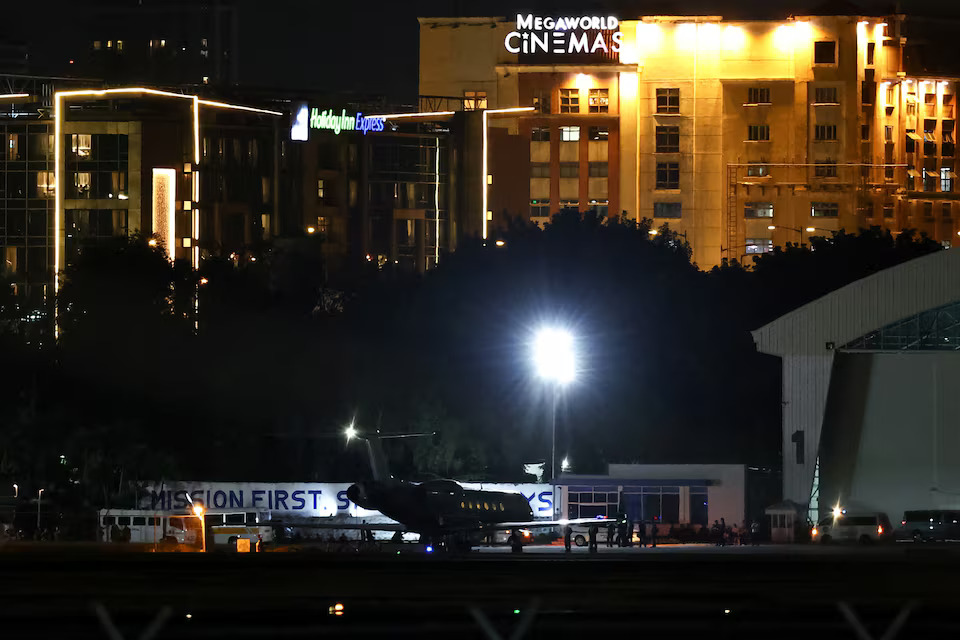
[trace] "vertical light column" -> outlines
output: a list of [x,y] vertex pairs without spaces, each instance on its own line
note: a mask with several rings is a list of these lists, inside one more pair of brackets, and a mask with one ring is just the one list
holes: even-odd
[[193,162],[192,187],[192,192],[191,196],[193,201],[192,220],[192,263],[195,270],[199,268],[199,223],[199,172],[198,168],[200,160],[199,103],[199,96],[193,96],[192,112],[193,120],[194,153]]
[[170,260],[175,259],[175,245],[176,241],[175,228],[176,204],[176,170],[171,168],[154,168],[152,172],[152,221],[153,233],[163,244]]
[[60,287],[61,253],[61,208],[63,200],[61,183],[62,179],[61,165],[62,153],[62,108],[62,97],[59,92],[54,94],[54,149],[55,153],[54,164],[54,180],[55,184],[54,217],[53,225],[54,233],[54,258],[55,296]]
[[440,213],[439,204],[440,156],[440,140],[437,136],[436,141],[435,176],[435,261],[434,266],[438,266],[439,260],[440,236]]

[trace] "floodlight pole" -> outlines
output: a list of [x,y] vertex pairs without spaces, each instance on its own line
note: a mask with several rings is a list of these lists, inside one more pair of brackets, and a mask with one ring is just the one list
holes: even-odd
[[552,436],[551,459],[551,479],[552,481],[556,479],[556,430],[557,414],[558,392],[559,383],[554,383],[553,386],[552,409]]

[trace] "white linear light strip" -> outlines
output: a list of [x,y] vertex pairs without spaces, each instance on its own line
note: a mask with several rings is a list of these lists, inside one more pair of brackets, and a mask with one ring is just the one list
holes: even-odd
[[455,111],[439,111],[435,112],[424,112],[408,113],[386,114],[366,116],[367,117],[390,119],[397,119],[418,117],[447,116],[454,115]]
[[9,99],[22,98],[29,97],[30,94],[26,93],[13,93],[9,94],[0,94],[0,99]]
[[440,163],[440,140],[437,136],[436,141],[435,183],[435,261],[434,266],[436,267],[439,263],[440,233],[440,220],[439,197]]
[[485,110],[482,113],[482,180],[481,184],[482,192],[482,239],[486,240],[488,236],[488,144],[488,114],[517,113],[534,111],[536,108],[532,107],[516,107]]
[[283,116],[282,112],[245,106],[241,105],[237,105],[208,100],[198,99],[199,103],[205,105],[228,109],[239,110],[277,116]]

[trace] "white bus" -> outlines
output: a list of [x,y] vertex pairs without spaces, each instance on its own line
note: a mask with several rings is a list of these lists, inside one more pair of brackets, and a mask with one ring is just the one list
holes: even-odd
[[[196,544],[199,539],[200,531],[199,521],[194,517],[161,515],[155,512],[142,510],[103,509],[99,511],[98,525],[100,529],[99,540],[107,542],[156,543]],[[126,540],[126,529],[130,531],[130,539]]]
[[[99,511],[100,540],[106,542],[157,543],[171,543],[198,545],[202,543],[200,519],[192,514],[162,514],[146,510],[123,510],[114,509]],[[248,512],[206,512],[203,519],[207,529],[206,545],[229,545],[235,547],[238,538],[250,539],[253,547],[259,537],[264,543],[273,542],[273,528],[269,525],[268,513]],[[130,533],[129,541],[125,533],[128,528]]]

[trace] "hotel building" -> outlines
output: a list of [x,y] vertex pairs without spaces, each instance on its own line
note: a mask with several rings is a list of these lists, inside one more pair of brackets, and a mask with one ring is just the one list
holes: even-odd
[[470,214],[495,230],[512,214],[543,222],[563,207],[652,219],[686,235],[700,268],[710,267],[837,230],[877,226],[896,232],[913,227],[946,244],[960,231],[956,186],[956,77],[928,76],[905,69],[903,16],[797,16],[781,21],[730,21],[718,16],[652,16],[627,18],[519,15],[514,18],[420,18],[420,94],[462,96],[467,110],[533,107],[533,111],[508,114],[490,120],[485,175],[487,205]]

